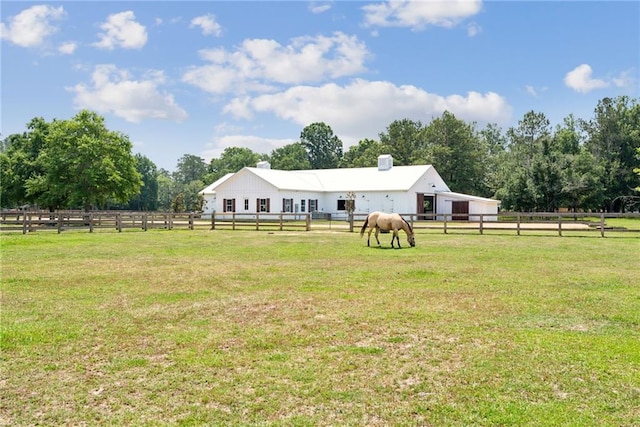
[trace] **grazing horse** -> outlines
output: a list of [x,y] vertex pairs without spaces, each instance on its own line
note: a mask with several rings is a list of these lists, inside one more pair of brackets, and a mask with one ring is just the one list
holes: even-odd
[[407,239],[411,247],[415,247],[415,240],[414,233],[410,225],[403,217],[396,213],[390,214],[376,211],[369,214],[366,218],[360,233],[361,237],[369,226],[367,245],[370,246],[370,236],[374,228],[376,230],[375,235],[379,247],[380,243],[378,236],[380,231],[392,231],[393,233],[391,243],[391,247],[394,248],[394,240],[396,240],[398,244],[398,248],[401,248],[398,233],[401,228],[407,235]]

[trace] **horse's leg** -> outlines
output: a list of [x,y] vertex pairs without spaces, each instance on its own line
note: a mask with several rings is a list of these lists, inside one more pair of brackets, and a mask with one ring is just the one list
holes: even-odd
[[369,248],[370,244],[370,237],[373,230],[373,228],[370,228],[368,232],[368,236],[367,245]]
[[393,240],[396,240],[398,244],[398,248],[401,248],[399,236],[399,234],[398,230],[394,230],[393,232],[392,243],[392,249],[393,247]]
[[376,230],[375,235],[378,246],[381,246],[379,239],[379,236],[380,228],[376,226]]

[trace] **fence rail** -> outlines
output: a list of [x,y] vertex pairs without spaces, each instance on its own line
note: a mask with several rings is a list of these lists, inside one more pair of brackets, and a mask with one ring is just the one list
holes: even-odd
[[[201,214],[190,212],[182,213],[119,211],[34,211],[2,210],[0,214],[0,231],[25,233],[41,231],[89,230],[108,229],[120,232],[126,229],[136,229],[145,231],[151,229],[200,229],[217,230],[221,229],[242,230],[285,230],[308,231],[314,230],[359,231],[367,214],[356,214],[332,220],[330,215],[319,215],[315,213],[215,213],[209,218],[203,218]],[[415,230],[440,230],[445,233],[477,231],[480,235],[490,231],[507,231],[519,235],[536,231],[554,232],[560,236],[576,232],[598,233],[603,237],[610,232],[640,233],[640,213],[538,213],[503,212],[496,214],[473,214],[461,219],[460,214],[402,214]]]
[[[518,236],[527,231],[548,231],[557,232],[560,237],[566,232],[598,232],[603,238],[606,232],[623,232],[640,233],[640,213],[573,213],[567,212],[555,213],[501,212],[497,214],[468,214],[466,219],[460,219],[460,214],[427,214],[423,215],[413,214],[406,215],[415,229],[442,229],[445,234],[455,230],[476,230],[481,234],[488,230],[503,231],[514,231]],[[629,219],[634,220],[630,227],[619,225],[611,224],[606,220],[617,220],[619,219]]]
[[208,222],[199,221],[201,215],[194,213],[133,212],[123,211],[93,211],[89,212],[75,211],[26,211],[4,210],[0,212],[0,231],[20,231],[24,234],[38,230],[55,230],[59,233],[66,230],[74,230],[85,229],[91,232],[97,229],[113,229],[120,232],[124,229],[140,229],[145,231],[149,229],[166,229],[183,228],[192,229],[209,226]]

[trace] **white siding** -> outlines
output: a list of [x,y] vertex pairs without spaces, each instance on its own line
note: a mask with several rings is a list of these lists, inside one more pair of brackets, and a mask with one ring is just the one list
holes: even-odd
[[[293,199],[293,213],[301,212],[302,200],[306,201],[304,213],[310,213],[309,199],[318,200],[317,211],[328,214],[337,219],[347,219],[346,210],[338,210],[338,200],[347,200],[349,191],[353,189],[355,193],[355,214],[367,214],[376,210],[406,214],[417,213],[418,194],[435,195],[436,214],[451,214],[453,200],[469,201],[469,214],[492,214],[497,213],[499,201],[450,192],[449,188],[432,166],[419,166],[395,167],[382,173],[375,168],[345,169],[291,172],[266,169],[246,168],[228,177],[223,178],[202,191],[205,201],[204,214],[222,214],[224,210],[224,199],[235,199],[235,212],[240,213],[256,213],[256,199],[270,199],[270,213],[280,213],[283,208],[283,199]],[[245,209],[245,200],[248,200],[248,209]]]

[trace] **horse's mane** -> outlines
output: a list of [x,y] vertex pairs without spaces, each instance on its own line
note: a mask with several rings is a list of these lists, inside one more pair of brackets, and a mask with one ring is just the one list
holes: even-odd
[[413,231],[411,225],[403,218],[405,217],[400,216],[400,217],[405,224],[406,224],[409,229],[409,230],[413,235]]

